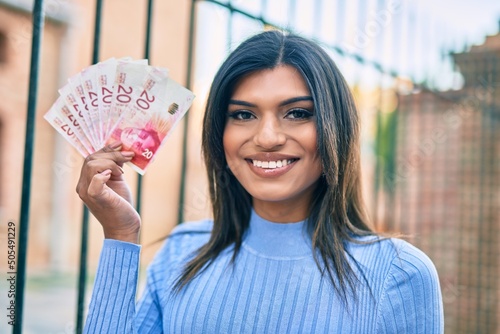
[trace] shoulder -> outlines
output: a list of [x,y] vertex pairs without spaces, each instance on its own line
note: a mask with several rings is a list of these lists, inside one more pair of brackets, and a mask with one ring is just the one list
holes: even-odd
[[394,238],[394,243],[398,252],[392,262],[390,271],[385,280],[379,306],[379,326],[390,332],[394,328],[398,328],[397,332],[430,333],[443,333],[444,319],[442,297],[438,275],[435,266],[428,256],[418,249],[407,242]]
[[389,296],[393,303],[398,297],[401,301],[413,299],[418,305],[414,305],[418,308],[428,305],[438,305],[441,301],[441,294],[438,274],[434,264],[426,254],[408,242],[397,238],[379,239],[379,237],[364,237],[359,239],[366,244],[353,244],[348,247],[351,257],[355,262],[355,267],[367,280],[370,287],[379,301],[382,301]]
[[419,249],[407,242],[399,239],[391,239],[395,247],[395,256],[391,262],[390,270],[386,278],[384,287],[386,295],[398,295],[402,299],[413,297],[416,308],[435,307],[439,309],[441,301],[441,294],[438,274],[434,264],[428,256]]
[[434,264],[428,256],[422,251],[405,240],[395,238],[385,240],[381,241],[381,246],[388,249],[385,253],[390,260],[390,269],[389,274],[394,279],[400,282],[409,282],[411,279],[413,284],[419,283],[424,288],[439,285],[439,281],[437,271]]
[[169,238],[182,236],[185,235],[208,234],[211,233],[213,226],[213,220],[209,219],[205,219],[203,220],[186,222],[176,226],[170,233]]
[[437,280],[438,277],[436,269],[430,258],[422,251],[408,242],[400,239],[391,239],[396,253],[393,262],[392,260],[393,272],[399,272],[405,276],[417,274],[420,276]]
[[437,272],[433,263],[427,255],[419,249],[403,239],[393,238],[382,239],[376,236],[358,238],[359,243],[349,243],[348,250],[352,257],[364,268],[378,269],[384,272],[383,277],[390,274],[394,275],[411,276],[417,274],[424,276],[430,279],[437,279]]
[[408,242],[400,239],[394,238],[379,240],[375,237],[360,238],[360,241],[376,241],[368,244],[355,244],[351,246],[352,256],[368,279],[378,305],[378,325],[382,332],[441,333],[443,325],[443,307],[438,275],[434,264],[426,254]]
[[171,232],[165,241],[161,251],[172,251],[180,255],[183,253],[195,251],[209,240],[213,225],[213,221],[210,219],[205,219],[203,220],[186,222],[176,226]]
[[162,246],[155,256],[153,261],[150,266],[150,270],[170,268],[175,268],[180,264],[185,262],[192,257],[195,252],[209,240],[213,225],[213,221],[211,219],[199,220],[201,221],[186,222],[176,226],[166,238]]

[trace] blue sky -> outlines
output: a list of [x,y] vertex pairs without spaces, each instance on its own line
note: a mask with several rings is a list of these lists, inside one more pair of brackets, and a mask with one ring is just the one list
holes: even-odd
[[[482,43],[486,35],[493,35],[499,31],[500,9],[500,0],[326,0],[270,0],[266,1],[248,0],[231,0],[232,6],[258,15],[262,12],[266,19],[283,27],[291,27],[295,32],[321,40],[327,45],[339,47],[348,52],[362,56],[364,59],[380,63],[384,68],[393,70],[406,77],[418,82],[426,81],[435,87],[443,89],[456,88],[460,87],[460,76],[453,72],[452,64],[447,54],[462,51],[468,46]],[[199,58],[199,74],[209,82],[219,64],[226,56],[227,52],[248,36],[260,30],[260,25],[246,18],[237,15],[232,18],[233,33],[230,39],[227,31],[229,19],[228,11],[216,5],[199,2],[198,44],[200,48],[210,50],[210,54]],[[331,53],[350,83],[377,81],[378,72],[368,66],[361,66],[351,59]],[[295,10],[290,10],[291,2],[295,3]],[[263,3],[267,4],[265,8],[261,7]]]
[[500,1],[496,0],[454,0],[421,0],[424,7],[430,12],[440,19],[449,22],[450,26],[456,29],[456,33],[464,36],[469,43],[481,43],[485,35],[497,33],[499,28],[500,12]]

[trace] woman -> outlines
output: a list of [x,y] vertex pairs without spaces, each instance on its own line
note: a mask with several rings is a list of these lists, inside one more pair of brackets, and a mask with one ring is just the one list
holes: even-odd
[[130,204],[130,193],[122,177],[121,165],[132,158],[133,153],[118,151],[120,143],[108,146],[86,159],[77,189],[80,196],[103,226],[105,240],[85,330],[90,333],[391,333],[438,333],[443,331],[443,312],[438,277],[432,262],[420,251],[402,240],[381,238],[373,233],[368,226],[361,199],[358,115],[347,85],[333,62],[319,46],[301,37],[270,31],[255,36],[240,45],[223,64],[215,77],[209,96],[204,120],[203,151],[208,173],[214,219],[181,225],[172,232],[148,269],[147,285],[136,309],[135,304],[139,248],[136,244],[141,220]]

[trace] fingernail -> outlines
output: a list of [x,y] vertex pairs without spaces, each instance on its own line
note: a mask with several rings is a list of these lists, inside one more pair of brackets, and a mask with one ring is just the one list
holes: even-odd
[[119,141],[115,141],[117,142],[114,142],[108,146],[112,149],[116,149],[118,148],[123,144]]
[[118,166],[118,167],[122,174],[124,174],[124,171],[122,167]]
[[123,151],[121,152],[124,157],[132,157],[136,154],[134,152],[130,151]]

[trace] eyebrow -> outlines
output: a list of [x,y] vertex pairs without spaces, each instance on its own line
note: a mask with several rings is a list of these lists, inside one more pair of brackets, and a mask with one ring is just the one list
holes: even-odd
[[[283,106],[297,102],[302,101],[313,101],[312,97],[310,96],[297,96],[299,97],[295,97],[288,99],[287,99],[279,103],[279,106]],[[228,104],[232,104],[250,107],[257,107],[255,104],[248,102],[240,100],[230,99]]]

